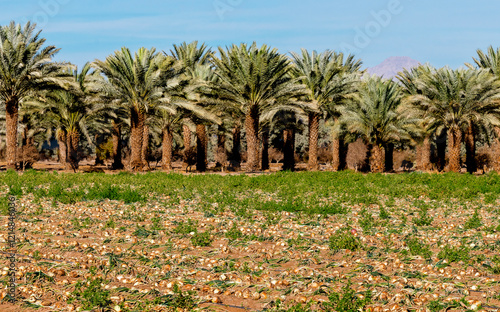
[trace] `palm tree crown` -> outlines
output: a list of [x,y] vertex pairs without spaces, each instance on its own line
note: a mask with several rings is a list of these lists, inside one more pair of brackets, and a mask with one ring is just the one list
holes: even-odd
[[477,49],[478,58],[472,58],[479,68],[486,69],[499,78],[500,78],[500,48],[495,49],[491,46],[487,49],[487,53],[485,53],[481,50]]

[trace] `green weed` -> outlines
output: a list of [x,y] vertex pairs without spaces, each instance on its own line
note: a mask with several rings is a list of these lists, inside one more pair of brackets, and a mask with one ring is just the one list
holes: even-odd
[[328,296],[329,301],[322,304],[325,309],[329,311],[346,312],[355,312],[360,311],[364,308],[371,303],[371,292],[367,291],[363,293],[357,294],[354,290],[350,288],[351,284],[350,282],[343,287],[341,293],[333,293]]
[[232,241],[236,240],[243,237],[244,235],[238,228],[234,223],[233,226],[225,233],[225,237],[230,239]]
[[358,222],[360,226],[365,232],[369,232],[373,230],[373,228],[377,226],[376,220],[374,218],[371,213],[367,212],[366,208],[361,210],[360,215],[363,217],[361,218],[360,218]]
[[384,219],[390,219],[391,216],[390,215],[388,211],[382,206],[380,206],[379,211],[379,218]]
[[413,223],[417,226],[429,226],[431,225],[433,221],[433,217],[429,216],[428,213],[428,207],[426,206],[422,206],[419,211],[418,213],[419,217],[418,218],[414,218],[412,219]]
[[101,309],[109,307],[113,303],[110,299],[110,291],[104,290],[101,284],[104,282],[102,278],[97,278],[93,280],[85,282],[78,281],[75,286],[75,290],[71,293],[71,297],[68,301],[68,303],[76,302],[81,305],[84,310],[89,310],[97,308],[101,308]]
[[200,233],[196,233],[191,237],[191,241],[193,245],[194,246],[207,247],[211,245],[214,239],[211,237],[211,233],[208,231]]
[[481,218],[477,209],[476,209],[474,214],[468,219],[464,225],[464,229],[474,229],[478,228],[482,226],[482,223]]
[[431,251],[429,246],[421,242],[421,240],[415,237],[413,237],[405,240],[406,244],[409,249],[410,254],[416,256],[414,255],[419,255],[427,259],[431,257],[432,255],[432,251]]
[[355,251],[362,248],[362,244],[359,238],[350,233],[350,231],[347,227],[339,230],[334,234],[330,236],[329,241],[329,247],[334,251],[338,251],[344,249],[350,250],[351,251]]
[[178,234],[189,234],[193,232],[196,233],[197,231],[198,221],[194,221],[190,219],[189,218],[186,222],[180,221],[182,222],[179,222],[175,229],[174,228],[173,233]]
[[447,245],[437,254],[438,259],[446,259],[449,263],[462,261],[466,263],[470,260],[469,251],[470,250],[466,247],[460,246],[462,247],[454,247]]

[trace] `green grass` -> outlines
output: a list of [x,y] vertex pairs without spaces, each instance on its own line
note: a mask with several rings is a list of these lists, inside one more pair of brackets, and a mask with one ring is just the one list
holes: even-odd
[[191,241],[193,245],[194,246],[207,247],[211,245],[213,241],[213,238],[211,238],[211,233],[209,232],[204,232],[202,233],[196,233],[191,237]]
[[462,261],[466,263],[470,261],[469,249],[466,247],[454,247],[447,245],[438,253],[438,259],[445,259],[449,261],[447,262],[457,262]]
[[[236,210],[245,207],[240,213],[243,218],[252,218],[244,212],[247,209],[274,211],[304,212],[310,214],[344,214],[348,212],[346,205],[379,205],[383,202],[393,203],[395,198],[417,198],[423,196],[433,200],[446,200],[453,198],[459,201],[481,201],[496,202],[500,186],[500,177],[496,174],[479,176],[452,174],[430,174],[412,173],[393,175],[383,175],[359,174],[348,171],[342,172],[301,172],[297,173],[281,172],[269,175],[254,176],[240,175],[233,176],[168,174],[159,172],[142,174],[121,173],[114,175],[108,175],[101,173],[52,173],[29,170],[22,175],[12,171],[0,173],[0,190],[9,194],[18,196],[32,193],[36,199],[52,198],[55,203],[72,204],[81,201],[111,199],[128,203],[143,202],[155,195],[171,196],[170,203],[177,203],[181,200],[199,199],[205,206],[207,213],[217,213],[226,209]],[[422,206],[418,217],[414,221],[420,225],[428,225],[431,220],[426,214],[428,207]],[[5,215],[7,201],[1,201],[1,210]],[[382,210],[382,218],[387,217]],[[214,202],[219,206],[213,207]]]
[[355,251],[362,248],[362,244],[359,238],[354,236],[349,230],[349,228],[344,228],[331,235],[329,239],[329,247],[334,251],[338,251],[344,249],[350,250],[351,251]]
[[432,253],[429,246],[422,242],[417,238],[413,237],[414,238],[407,238],[405,241],[409,249],[409,253],[412,255],[419,255],[425,258],[430,258],[432,255]]
[[103,289],[101,285],[104,281],[100,278],[97,278],[89,281],[88,285],[79,281],[76,285],[71,297],[69,298],[68,303],[77,302],[82,305],[82,309],[89,310],[95,308],[104,308],[109,307],[112,303],[110,299],[110,292]]
[[189,219],[185,222],[182,221],[178,223],[178,225],[173,229],[173,233],[178,234],[182,234],[186,235],[191,233],[192,232],[196,233],[197,231],[197,222],[194,221],[188,218]]
[[478,211],[477,209],[474,214],[470,217],[464,225],[464,229],[474,229],[478,228],[483,225],[482,224],[481,218]]

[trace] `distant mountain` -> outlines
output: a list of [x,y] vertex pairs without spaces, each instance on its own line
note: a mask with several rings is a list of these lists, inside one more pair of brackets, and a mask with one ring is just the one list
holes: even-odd
[[402,56],[394,56],[388,58],[378,65],[367,69],[367,72],[372,75],[382,76],[385,78],[392,78],[396,76],[398,72],[402,71],[405,68],[410,69],[419,65],[421,63],[408,57]]

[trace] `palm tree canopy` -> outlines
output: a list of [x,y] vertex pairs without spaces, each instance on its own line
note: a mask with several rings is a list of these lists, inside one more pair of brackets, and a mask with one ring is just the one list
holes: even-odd
[[401,88],[398,84],[392,81],[373,76],[363,82],[358,93],[354,95],[352,99],[339,108],[342,114],[336,127],[345,126],[349,132],[359,135],[369,144],[380,144],[398,141],[408,138],[409,134],[412,130],[411,126],[413,121],[402,117],[397,110],[403,95]]
[[179,45],[173,45],[175,49],[170,51],[173,57],[182,62],[183,66],[188,70],[194,70],[198,64],[205,65],[210,64],[210,61],[213,56],[212,50],[203,43],[198,47],[198,41],[194,41],[188,44],[185,42]]
[[352,84],[352,80],[347,79],[347,74],[351,74],[359,70],[362,64],[361,60],[354,60],[354,56],[350,55],[344,60],[344,54],[328,50],[322,53],[318,53],[313,50],[310,54],[307,50],[303,49],[300,55],[293,52],[291,54],[295,66],[293,72],[294,76],[309,90],[309,94],[307,95],[305,100],[312,103],[315,109],[324,111],[329,104],[336,102],[342,99],[347,92],[348,86]]
[[89,126],[102,128],[106,126],[101,120],[107,115],[113,115],[109,108],[93,94],[87,86],[98,78],[95,73],[90,72],[90,64],[86,63],[80,72],[76,69],[70,69],[67,71],[68,75],[73,77],[74,81],[73,88],[66,90],[54,90],[44,93],[43,96],[30,98],[25,104],[25,108],[28,113],[37,112],[42,118],[41,123],[47,125],[47,140],[52,136],[52,127],[68,131],[77,131],[84,134],[91,145],[93,144],[88,133]]
[[167,87],[174,87],[180,82],[176,79],[182,71],[181,68],[174,58],[157,53],[154,48],[150,50],[141,47],[133,56],[128,48],[123,48],[112,55],[108,56],[105,61],[97,60],[93,62],[93,66],[107,77],[107,83],[101,84],[101,90],[117,99],[121,99],[123,104],[139,111],[147,112],[153,106],[168,100],[164,93]]
[[[487,69],[493,74],[499,78],[500,78],[500,47],[495,50],[491,45],[485,54],[481,49],[477,49],[478,58],[473,58],[474,61],[479,68]],[[470,67],[472,65],[466,64]]]
[[59,50],[52,46],[43,47],[46,40],[40,37],[41,31],[35,32],[35,25],[29,22],[23,27],[12,22],[7,26],[0,27],[0,97],[4,102],[15,101],[20,101],[26,96],[31,94],[37,90],[62,87],[67,87],[69,81],[63,78],[61,74],[61,70],[69,65],[67,64],[51,62],[52,59]]
[[419,137],[414,138],[418,140],[422,140],[432,135],[437,130],[430,127],[436,126],[429,117],[427,111],[414,106],[413,99],[418,95],[423,96],[425,92],[424,84],[420,83],[424,76],[430,75],[437,70],[429,64],[425,64],[409,69],[403,69],[403,71],[398,74],[397,78],[402,86],[405,97],[402,100],[402,104],[399,108],[399,111],[405,116],[409,118],[415,118],[417,126],[422,130],[418,133]]
[[219,48],[220,58],[213,58],[213,63],[216,67],[216,74],[220,79],[216,87],[219,95],[221,99],[226,100],[237,108],[245,115],[249,109],[257,108],[261,112],[275,103],[282,101],[286,101],[304,94],[304,88],[298,84],[291,76],[292,65],[286,57],[280,54],[277,50],[264,45],[258,48],[255,42],[250,47],[243,43],[239,46],[234,45],[226,49]]
[[435,68],[428,64],[424,64],[416,67],[414,67],[409,70],[405,68],[403,71],[398,73],[397,78],[401,84],[403,88],[403,92],[408,95],[415,95],[423,93],[422,85],[419,81],[423,76],[428,75],[435,71]]
[[416,114],[425,115],[430,119],[430,128],[466,128],[470,121],[480,124],[488,124],[499,125],[500,93],[500,82],[488,70],[462,69],[453,70],[446,67],[436,70],[427,72],[418,79],[416,83],[422,94],[410,95],[407,100],[411,104],[410,108],[416,111]]

